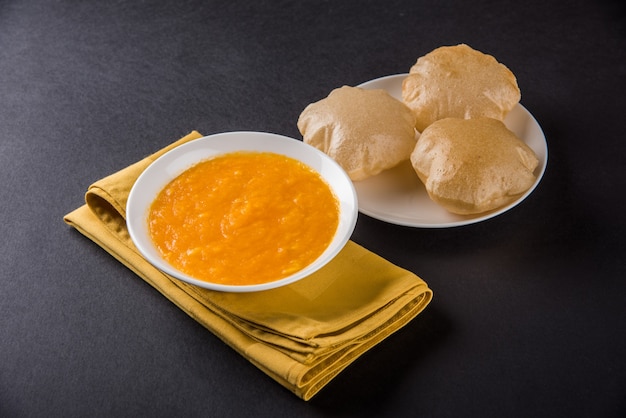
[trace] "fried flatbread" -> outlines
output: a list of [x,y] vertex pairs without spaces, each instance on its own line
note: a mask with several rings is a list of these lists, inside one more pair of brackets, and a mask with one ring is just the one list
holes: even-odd
[[438,48],[419,58],[412,67],[402,86],[402,96],[405,103],[416,114],[416,128],[420,133],[429,125],[437,120],[449,117],[462,118],[487,117],[503,120],[507,113],[520,101],[521,95],[515,76],[506,66],[500,63],[492,56],[476,50],[464,44],[453,46],[446,46]]
[[346,171],[352,180],[357,181],[375,175],[408,159],[416,144],[415,117],[409,108],[383,90],[367,90],[356,87],[344,86],[334,90],[325,98],[317,102],[309,104],[300,115],[297,125],[303,137],[304,142],[317,148],[331,157]]
[[534,184],[536,177],[533,173],[538,164],[538,160],[533,150],[521,140],[500,121],[492,118],[478,118],[472,119],[446,118],[433,123],[422,133],[411,156],[411,162],[418,176],[424,184],[431,199],[452,213],[467,215],[485,212],[501,207],[517,199]]

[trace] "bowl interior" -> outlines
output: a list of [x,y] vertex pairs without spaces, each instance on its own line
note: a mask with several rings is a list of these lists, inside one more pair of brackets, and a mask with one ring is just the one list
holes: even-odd
[[[295,139],[275,134],[259,132],[228,132],[200,138],[182,145],[168,152],[153,162],[139,177],[130,192],[127,204],[126,222],[131,239],[142,255],[156,268],[181,280],[202,287],[220,291],[245,292],[266,290],[292,283],[309,275],[329,262],[346,244],[353,232],[358,214],[358,206],[356,194],[353,184],[345,172],[334,160],[315,148]],[[303,269],[285,278],[261,284],[247,285],[226,285],[199,280],[180,271],[163,259],[151,239],[147,225],[147,216],[150,205],[162,189],[172,180],[195,163],[223,154],[238,151],[248,151],[271,152],[288,156],[304,163],[319,173],[331,187],[339,201],[340,213],[339,225],[332,241],[323,253],[312,263]]]

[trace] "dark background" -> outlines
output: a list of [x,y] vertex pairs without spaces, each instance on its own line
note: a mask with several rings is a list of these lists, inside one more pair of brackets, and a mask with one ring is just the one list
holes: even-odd
[[[230,416],[613,417],[626,416],[626,291],[624,198],[626,37],[624,8],[618,2],[600,1],[237,1],[0,1],[0,267],[0,417],[65,416]],[[545,177],[534,193],[512,211],[483,223],[451,229],[418,229],[391,225],[360,215],[352,240],[422,277],[436,293],[431,305],[410,324],[361,357],[309,402],[303,402],[250,364],[101,249],[64,224],[61,217],[81,204],[88,184],[156,151],[194,129],[205,135],[234,130],[268,131],[301,139],[295,123],[303,107],[342,85],[355,85],[374,78],[407,71],[417,58],[437,47],[463,42],[494,56],[516,73],[524,104],[539,121],[548,139],[549,159]]]

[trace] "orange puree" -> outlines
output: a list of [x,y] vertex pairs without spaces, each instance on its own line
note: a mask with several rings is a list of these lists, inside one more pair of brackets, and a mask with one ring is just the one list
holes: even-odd
[[196,164],[171,181],[160,193],[152,204],[148,216],[150,234],[162,255],[169,263],[186,274],[205,281],[233,285],[259,284],[280,279],[301,270],[320,256],[335,234],[339,220],[339,203],[329,186],[318,173],[299,161],[279,154],[264,152],[235,152],[216,157]]

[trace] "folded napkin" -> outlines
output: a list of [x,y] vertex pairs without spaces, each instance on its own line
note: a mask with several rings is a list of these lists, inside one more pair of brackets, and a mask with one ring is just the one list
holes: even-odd
[[125,225],[125,210],[127,197],[137,177],[156,158],[177,146],[202,136],[194,131],[154,154],[91,185],[86,194],[86,204],[66,215],[64,220],[127,266],[179,307],[268,375],[303,399],[308,400],[349,364],[373,346],[406,324],[423,310],[432,299],[432,292],[424,281],[412,273],[389,262],[351,241],[331,262],[313,274],[293,284],[268,291],[249,293],[227,293],[212,291],[185,283],[163,273],[147,262],[133,245]]

